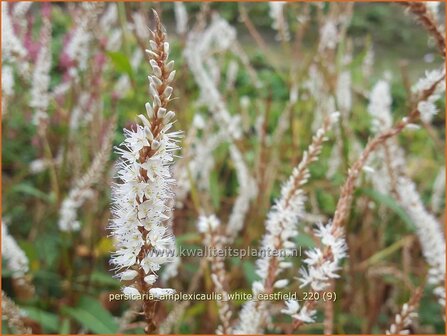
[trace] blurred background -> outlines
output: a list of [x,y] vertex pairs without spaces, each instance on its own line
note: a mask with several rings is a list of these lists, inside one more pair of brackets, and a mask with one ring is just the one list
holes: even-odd
[[[133,127],[149,98],[147,76],[151,71],[144,52],[149,42],[149,28],[153,26],[152,8],[156,9],[165,25],[177,71],[172,106],[178,118],[175,128],[184,131],[183,148],[173,170],[178,183],[172,226],[179,246],[196,250],[204,245],[195,225],[200,212],[216,213],[223,223],[228,220],[242,191],[247,205],[243,215],[243,228],[232,244],[236,247],[259,247],[268,210],[310,141],[325,114],[339,109],[343,122],[324,147],[320,160],[311,167],[311,179],[303,188],[307,196],[306,215],[296,244],[305,248],[315,245],[310,229],[315,222],[331,219],[347,170],[372,135],[368,107],[371,90],[380,79],[390,84],[392,118],[397,121],[408,113],[412,100],[412,86],[428,70],[438,69],[444,62],[433,39],[403,6],[391,3],[290,3],[276,8],[268,3],[26,3],[2,4],[2,289],[21,311],[20,320],[35,333],[142,333],[141,317],[133,313],[136,303],[109,301],[109,293],[120,293],[120,282],[114,278],[108,262],[114,246],[107,229],[110,214],[110,192],[117,156],[112,149],[123,141],[123,128]],[[367,176],[360,179],[347,227],[349,254],[335,287],[339,298],[334,304],[335,334],[384,333],[401,305],[406,302],[417,287],[425,288],[418,310],[419,316],[409,331],[417,333],[445,333],[443,311],[426,282],[427,268],[412,220],[394,197],[375,190]],[[425,206],[444,224],[445,98],[436,103],[440,112],[416,130],[403,132],[397,139],[406,156],[406,171],[415,183]],[[215,301],[200,301],[183,303],[167,302],[159,305],[157,316],[166,333],[213,333],[219,320]],[[209,270],[198,258],[189,257],[164,268],[160,281],[179,291],[212,292]],[[195,75],[194,60],[202,63],[220,94],[238,134],[229,142],[220,130],[223,126],[213,119],[212,103]],[[229,258],[226,263],[230,288],[235,292],[249,292],[256,277],[253,258]],[[290,320],[278,313],[283,303],[272,304],[272,320],[267,332],[280,333]],[[234,144],[241,153],[248,177],[240,176],[241,169],[228,149]],[[318,322],[299,329],[304,333],[322,333],[324,327]],[[443,3],[434,9],[441,26],[445,16]],[[2,333],[17,332],[3,321]],[[300,260],[295,260],[290,280],[299,269]],[[243,302],[232,302],[235,317]],[[291,291],[301,291],[297,284],[289,286]],[[175,321],[166,322],[167,316],[175,316]]]

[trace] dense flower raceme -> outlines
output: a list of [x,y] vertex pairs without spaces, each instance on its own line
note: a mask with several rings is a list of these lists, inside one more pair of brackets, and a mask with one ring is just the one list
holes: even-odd
[[[267,250],[287,250],[296,248],[296,244],[292,240],[298,233],[297,229],[300,217],[303,213],[303,209],[305,197],[302,185],[306,183],[310,175],[309,170],[309,165],[313,162],[317,160],[322,148],[323,142],[327,139],[326,134],[336,122],[339,117],[339,113],[335,112],[326,118],[321,128],[317,130],[307,151],[305,152],[301,161],[293,171],[289,179],[283,186],[281,190],[281,196],[275,203],[269,212],[266,223],[266,233],[262,239],[261,248]],[[256,267],[256,272],[260,279],[254,282],[252,286],[253,294],[267,293],[273,290],[273,288],[282,288],[288,285],[288,280],[284,279],[277,280],[278,276],[286,269],[292,267],[292,263],[286,261],[284,257],[274,257],[268,255],[257,260]],[[241,311],[239,324],[235,330],[235,334],[247,334],[258,333],[262,331],[262,326],[266,321],[266,301],[249,301],[243,307]]]
[[[321,242],[322,247],[312,249],[306,252],[307,258],[303,261],[307,268],[304,267],[300,269],[300,275],[299,280],[301,284],[300,288],[309,285],[315,291],[320,291],[326,289],[329,285],[328,280],[339,277],[336,273],[339,269],[339,262],[346,257],[347,248],[343,233],[340,228],[333,227],[332,223],[325,225],[320,223],[314,231],[315,236],[318,237]],[[325,259],[325,254],[328,249],[332,256]]]
[[41,35],[42,42],[33,73],[30,106],[35,110],[33,118],[33,123],[38,126],[48,118],[47,110],[49,103],[49,97],[50,71],[52,62],[51,53],[51,21],[47,17],[43,23],[43,31]]
[[[435,286],[434,292],[441,305],[445,306],[445,291],[444,282],[446,265],[445,260],[445,241],[440,224],[432,214],[428,212],[424,205],[413,181],[404,174],[405,158],[402,150],[394,139],[389,139],[375,154],[375,160],[378,167],[378,173],[372,175],[372,181],[375,188],[379,191],[385,193],[395,192],[400,204],[404,207],[415,225],[423,253],[430,267],[428,279],[429,283]],[[368,110],[372,117],[373,131],[377,132],[381,130],[390,128],[392,123],[391,106],[391,99],[388,82],[384,81],[379,81],[372,91]],[[445,90],[445,84],[442,80],[428,97],[419,101],[417,106],[424,121],[428,123],[436,112],[435,103]],[[419,98],[444,76],[444,69],[428,72],[413,88],[413,93]]]
[[121,182],[113,187],[114,217],[110,226],[117,250],[110,261],[115,267],[121,280],[134,283],[122,289],[126,293],[133,294],[138,293],[145,294],[149,292],[157,297],[162,291],[151,287],[157,279],[156,273],[162,265],[170,261],[172,257],[170,253],[162,253],[173,250],[174,238],[164,223],[167,218],[168,206],[173,196],[172,187],[174,180],[171,176],[170,167],[173,162],[174,151],[178,149],[177,142],[181,132],[171,131],[175,113],[166,109],[173,90],[170,85],[175,75],[173,68],[174,63],[168,61],[169,45],[166,41],[164,29],[159,23],[146,53],[151,57],[150,63],[154,72],[149,78],[152,103],[146,103],[146,116],[138,115],[142,123],[124,131],[126,139],[117,151],[121,158],[117,173]]
[[[215,50],[224,51],[229,50],[236,40],[236,31],[224,19],[217,15],[212,17],[212,21],[208,28],[202,32],[194,31],[188,36],[187,47],[185,51],[185,55],[189,66],[200,89],[201,95],[201,102],[208,107],[212,113],[213,119],[228,142],[230,142],[230,154],[235,166],[237,176],[239,185],[239,194],[235,202],[227,227],[227,234],[230,243],[243,227],[243,221],[248,210],[250,201],[257,195],[257,186],[249,171],[241,153],[233,141],[239,139],[242,133],[240,115],[232,116],[213,78],[220,78],[220,69],[216,66],[212,65],[216,63],[211,55]],[[206,147],[212,150],[209,145],[212,141],[207,141]],[[198,166],[201,173],[205,170],[203,166]],[[203,160],[204,156],[203,152],[199,152]]]
[[[214,287],[215,292],[220,294],[226,299],[217,301],[218,311],[221,324],[220,324],[216,330],[216,334],[232,334],[231,319],[232,313],[228,297],[228,293],[226,288],[227,284],[227,277],[225,269],[224,257],[216,256],[210,257],[211,271],[211,277]],[[219,219],[214,215],[207,216],[201,215],[198,220],[197,227],[198,231],[204,235],[203,240],[205,247],[220,250],[224,247],[225,241],[225,237],[219,232],[221,227]]]
[[13,26],[9,12],[9,3],[1,3],[2,15],[2,59],[15,60],[23,58],[26,56],[27,52],[23,44],[17,36],[14,31]]
[[96,154],[90,166],[83,176],[79,179],[77,179],[75,184],[63,201],[59,211],[59,218],[58,225],[60,230],[66,232],[80,230],[80,223],[77,218],[77,211],[86,201],[94,196],[94,193],[92,189],[93,184],[97,183],[107,165],[106,164],[108,158],[111,150],[116,123],[116,118],[113,118],[105,133],[101,149]]
[[[370,178],[375,189],[381,193],[388,194],[395,184],[396,176],[404,170],[405,162],[404,153],[397,143],[396,139],[392,138],[387,141],[382,147],[377,149],[372,155],[369,163],[375,172],[366,176]],[[370,101],[368,107],[368,112],[371,117],[371,128],[373,133],[377,134],[384,130],[391,128],[393,123],[393,119],[391,111],[392,100],[390,88],[390,85],[387,79],[381,79],[373,87],[370,94]]]
[[[434,115],[436,115],[438,111],[435,105],[436,101],[442,98],[445,92],[445,82],[443,79],[436,87],[434,92],[427,97],[429,98],[419,101],[417,108],[420,112],[421,116],[421,120],[426,123],[430,123]],[[432,85],[436,82],[440,80],[445,74],[445,68],[439,70],[434,70],[426,72],[425,77],[421,78],[412,88],[413,93],[417,95],[422,95],[425,90],[429,90]]]
[[[355,184],[355,180],[367,160],[369,155],[380,142],[386,145],[386,140],[400,131],[417,119],[419,111],[414,109],[410,116],[405,118],[393,128],[386,129],[379,135],[368,143],[359,160],[354,163],[342,191],[334,217],[334,222],[325,227],[320,225],[315,234],[321,238],[321,243],[323,247],[312,250],[307,254],[307,258],[304,262],[308,267],[301,269],[299,279],[302,286],[310,285],[314,291],[321,291],[328,287],[331,279],[338,277],[337,273],[339,261],[346,256],[346,247],[343,229],[341,225],[347,213]],[[431,267],[429,275],[429,282],[435,285],[435,293],[438,297],[441,304],[445,305],[445,290],[442,284],[445,277],[445,242],[436,222],[424,209],[411,181],[403,177],[397,182],[398,193],[403,205],[410,214],[417,226],[425,224],[425,232],[418,232],[426,259]],[[284,312],[295,318],[294,328],[304,323],[314,321],[314,311],[315,301],[306,301],[301,308],[298,302],[288,301]],[[436,75],[428,74],[426,83],[421,84],[418,93],[418,102],[429,100],[431,96],[437,92],[437,86],[444,77],[444,71]],[[375,122],[381,122],[377,118]],[[306,314],[300,314],[303,310]],[[431,247],[427,248],[429,243]]]
[[[308,286],[315,292],[321,291],[327,289],[330,285],[331,280],[339,277],[337,271],[339,270],[341,261],[347,256],[347,246],[342,228],[335,228],[330,221],[327,225],[318,224],[313,234],[318,238],[321,245],[306,252],[306,259],[304,259],[302,268],[300,269],[298,279],[300,283],[300,288]],[[316,310],[313,309],[313,305],[306,302],[301,306],[297,300],[290,300],[286,301],[286,308],[280,312],[289,315],[298,323],[311,323],[315,322],[315,318]]]
[[287,2],[283,1],[270,1],[269,4],[270,10],[269,15],[273,21],[272,28],[279,32],[278,33],[275,39],[287,41],[290,40],[290,34],[289,30],[288,23],[284,16],[284,8]]
[[417,233],[422,249],[425,258],[430,267],[428,277],[428,282],[435,287],[434,292],[437,297],[440,304],[445,307],[445,274],[446,270],[445,249],[445,243],[444,234],[436,218],[426,210],[413,182],[408,177],[399,177],[397,185],[397,190],[400,197],[400,202],[414,222],[417,230]]

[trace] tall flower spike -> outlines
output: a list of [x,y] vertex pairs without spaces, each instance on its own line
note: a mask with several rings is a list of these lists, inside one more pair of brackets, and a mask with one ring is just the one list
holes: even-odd
[[48,113],[47,113],[49,102],[49,97],[50,73],[52,61],[51,56],[51,34],[52,30],[50,18],[44,18],[41,35],[42,42],[35,66],[32,79],[31,98],[30,105],[34,110],[33,123],[39,127],[48,119]]
[[77,180],[75,184],[63,201],[59,210],[59,218],[58,225],[60,230],[65,232],[76,231],[80,230],[80,223],[77,215],[78,209],[82,207],[84,203],[94,195],[92,187],[99,181],[105,169],[112,146],[113,138],[115,134],[116,119],[115,115],[107,128],[102,145],[102,146],[96,154],[90,166],[83,176]]
[[[151,102],[146,103],[146,115],[139,115],[141,122],[133,129],[124,131],[126,139],[117,151],[121,158],[117,173],[121,182],[113,186],[113,219],[110,226],[117,250],[113,255],[111,261],[117,271],[117,276],[127,284],[123,289],[124,293],[146,294],[160,291],[153,286],[157,279],[157,273],[161,265],[171,261],[173,248],[175,244],[174,238],[167,228],[165,222],[173,195],[172,186],[174,182],[170,170],[173,160],[173,152],[179,148],[177,144],[180,132],[170,132],[175,114],[167,109],[173,89],[170,85],[174,77],[173,62],[168,60],[169,44],[166,40],[166,33],[155,12],[156,28],[152,35],[148,52],[154,75],[149,76]],[[143,309],[146,322],[146,333],[154,332],[156,328],[154,320],[155,301],[143,300]]]
[[[232,329],[230,321],[232,314],[231,307],[228,300],[228,293],[226,288],[227,284],[227,277],[225,269],[224,257],[217,255],[211,255],[209,259],[211,266],[211,277],[214,287],[215,292],[221,294],[224,299],[217,301],[218,311],[220,320],[220,324],[216,330],[216,334],[232,334]],[[225,238],[220,231],[221,228],[219,219],[214,214],[209,216],[200,215],[197,225],[198,231],[203,234],[203,240],[204,244],[208,250],[213,250],[218,251],[223,249],[225,242]]]
[[[384,193],[394,193],[400,204],[407,212],[414,222],[423,253],[430,267],[428,278],[428,282],[435,286],[434,292],[440,304],[445,306],[445,288],[444,284],[446,263],[445,262],[445,241],[440,224],[435,217],[425,207],[413,181],[404,173],[405,159],[404,153],[397,143],[395,139],[389,139],[381,148],[377,149],[373,155],[377,156],[377,166],[380,174],[374,174],[373,181],[375,188]],[[373,131],[377,132],[381,129],[389,129],[392,123],[391,110],[391,97],[389,93],[389,85],[381,80],[372,91],[370,105],[368,109],[373,118]],[[444,75],[444,69],[429,72],[413,86],[413,90],[420,101],[416,104],[423,119],[424,114],[420,104],[425,102],[430,104],[440,96],[445,89],[444,81],[438,82]],[[432,86],[439,82],[435,87]]]
[[[322,127],[318,129],[301,161],[293,171],[286,183],[282,186],[281,195],[269,211],[266,222],[266,231],[261,244],[261,250],[268,251],[284,251],[296,249],[296,245],[292,240],[298,233],[297,229],[299,218],[303,211],[305,196],[302,185],[306,183],[310,176],[309,167],[311,163],[318,160],[323,144],[327,139],[326,135],[339,118],[339,113],[335,112],[325,118]],[[276,256],[266,254],[256,261],[256,273],[261,279],[253,283],[252,288],[254,296],[265,293],[270,294],[277,288],[282,287],[284,282],[278,278],[283,271],[293,266],[285,260],[284,256]],[[263,326],[266,322],[268,301],[258,300],[253,300],[245,303],[240,313],[239,323],[235,329],[235,334],[254,334],[262,332]]]

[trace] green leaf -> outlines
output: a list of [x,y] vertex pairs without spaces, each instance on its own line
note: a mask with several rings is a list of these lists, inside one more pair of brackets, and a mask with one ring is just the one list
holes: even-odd
[[55,332],[57,333],[59,329],[59,320],[57,315],[47,312],[44,311],[38,308],[32,307],[24,307],[23,309],[26,313],[28,317],[37,322],[43,327],[45,333],[46,332]]
[[220,202],[222,191],[221,193],[221,188],[219,183],[220,181],[218,173],[214,170],[213,170],[210,175],[210,190],[211,198],[213,205],[214,209],[218,210],[220,207]]
[[2,324],[2,335],[6,335],[14,333],[11,331],[10,330],[5,320]]
[[119,52],[109,52],[107,53],[111,61],[114,65],[116,70],[120,72],[122,72],[128,74],[130,78],[133,78],[133,70],[129,60],[123,53]]
[[49,234],[44,233],[37,238],[34,243],[36,247],[37,251],[37,255],[43,260],[44,260],[47,265],[51,267],[60,256],[61,256],[59,247],[60,243],[60,237],[53,234]]
[[295,240],[298,248],[311,248],[315,247],[315,242],[310,235],[302,232],[297,236],[296,236]]
[[[91,279],[90,280],[94,283],[99,285],[108,286],[116,288],[119,288],[120,284],[120,283],[117,279],[113,278],[111,273],[106,273],[97,271],[93,271],[91,275]],[[82,275],[77,278],[79,282],[85,281],[89,278],[88,277],[87,275]]]
[[70,332],[70,320],[68,318],[64,318],[62,321],[59,332],[59,334],[64,335],[68,335]]
[[403,208],[397,203],[395,199],[389,196],[372,189],[360,188],[357,193],[363,194],[369,197],[378,203],[382,204],[386,206],[402,219],[407,226],[413,231],[415,230],[415,226],[412,220]]
[[176,240],[177,244],[181,245],[188,242],[194,242],[198,241],[199,238],[200,240],[200,235],[199,233],[191,232],[189,233],[183,234],[176,237]]
[[205,309],[206,307],[204,302],[199,302],[193,305],[185,311],[184,318],[185,319],[193,317],[201,314],[205,312]]
[[245,277],[246,278],[248,283],[250,284],[254,282],[258,278],[256,274],[256,270],[254,265],[252,262],[248,261],[244,261],[242,264]]
[[27,183],[22,183],[12,188],[13,192],[22,193],[23,193],[30,196],[38,198],[46,202],[51,203],[52,203],[53,199],[50,194],[45,193],[38,189]]
[[97,301],[90,297],[84,296],[80,300],[78,305],[76,308],[64,307],[63,310],[66,314],[73,318],[77,321],[83,326],[94,333],[101,334],[112,334],[117,332],[118,327],[112,315]]

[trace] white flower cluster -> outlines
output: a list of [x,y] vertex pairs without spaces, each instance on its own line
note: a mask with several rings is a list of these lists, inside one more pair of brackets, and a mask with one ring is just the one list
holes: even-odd
[[307,99],[308,95],[307,96],[307,92],[313,100],[319,103],[315,105],[314,118],[312,124],[312,130],[315,131],[319,128],[325,116],[335,110],[335,103],[334,99],[329,92],[325,81],[324,76],[319,68],[316,64],[312,64],[309,68],[307,78],[303,83],[303,88],[307,91],[305,95],[301,94],[301,99]]
[[92,198],[94,194],[91,189],[85,189],[73,188],[65,200],[62,203],[61,207],[59,211],[59,216],[58,226],[61,231],[65,232],[78,231],[80,228],[80,223],[77,219],[77,211],[88,199]]
[[269,15],[273,21],[272,28],[278,32],[276,39],[282,41],[282,40],[286,41],[290,41],[290,34],[287,20],[284,16],[284,8],[287,3],[286,1],[269,1],[269,9],[270,7]]
[[446,266],[445,253],[446,249],[444,235],[440,224],[433,215],[428,212],[425,208],[413,182],[409,179],[405,177],[400,177],[397,186],[397,191],[400,198],[400,202],[414,222],[422,249],[425,258],[430,267],[428,277],[428,282],[435,286],[434,292],[438,299],[440,304],[445,306],[445,278]]
[[[382,148],[378,148],[372,155],[368,163],[373,167],[374,173],[368,175],[372,182],[376,190],[384,194],[389,194],[393,187],[394,180],[404,171],[406,164],[403,151],[400,147],[395,139],[389,139]],[[385,78],[377,82],[373,88],[369,96],[370,101],[368,107],[368,112],[372,118],[371,123],[372,133],[377,134],[392,127],[393,121],[391,110],[392,100],[389,83]]]
[[[334,227],[330,221],[326,226],[320,223],[314,231],[315,236],[320,238],[321,243],[321,247],[314,248],[306,252],[307,258],[303,261],[307,266],[307,268],[303,267],[300,270],[300,275],[299,280],[301,284],[300,287],[304,287],[308,285],[315,291],[320,291],[326,289],[329,285],[329,280],[340,277],[336,273],[339,269],[341,260],[345,258],[347,254],[347,247],[342,229]],[[329,256],[326,251],[330,251]]]
[[402,306],[401,312],[396,315],[393,322],[390,327],[386,332],[386,335],[393,335],[397,334],[404,335],[408,335],[410,332],[409,328],[414,320],[418,317],[418,313],[415,310],[416,307],[407,303]]
[[385,80],[379,80],[375,85],[371,91],[369,98],[368,112],[372,118],[372,129],[375,133],[391,128],[392,124],[391,108],[392,100],[389,83]]
[[176,32],[181,35],[185,34],[187,30],[188,16],[188,14],[185,6],[183,2],[175,2],[174,5],[174,9],[176,24]]
[[249,209],[250,202],[258,193],[256,181],[254,179],[250,174],[240,152],[233,143],[230,146],[230,155],[234,163],[237,176],[239,183],[239,193],[235,202],[226,227],[226,234],[230,243],[238,235],[243,226],[245,217]]
[[230,138],[237,139],[241,137],[241,123],[240,116],[230,114],[216,85],[213,75],[217,73],[215,67],[211,67],[215,62],[210,55],[211,53],[224,51],[231,47],[236,41],[236,31],[224,19],[215,14],[210,25],[204,32],[191,32],[188,36],[187,44],[185,50],[185,56],[189,66],[194,76],[196,83],[200,86],[201,100],[212,111],[217,122],[223,125],[227,132]]
[[364,78],[368,78],[371,76],[373,68],[375,55],[374,48],[370,45],[367,50],[362,63],[362,67],[361,67]]
[[138,38],[143,41],[147,40],[150,36],[149,35],[149,30],[147,27],[147,21],[143,14],[139,12],[135,12],[132,14],[132,18],[134,23],[134,27],[135,33]]
[[6,59],[23,58],[28,54],[21,40],[17,36],[14,31],[9,12],[9,4],[6,2],[2,2],[1,4],[2,28],[1,26],[2,42],[2,59],[5,60]]
[[[281,195],[272,207],[268,214],[266,224],[266,232],[262,240],[261,245],[261,250],[284,250],[284,255],[296,248],[296,244],[293,240],[298,234],[297,228],[300,217],[303,213],[305,197],[302,185],[306,183],[310,175],[308,167],[312,162],[317,160],[322,148],[322,144],[326,139],[326,134],[339,117],[339,113],[335,112],[328,117],[322,127],[317,130],[307,151],[304,152],[302,160],[294,169],[289,179],[281,188]],[[272,277],[276,281],[272,284],[273,288],[281,288],[288,285],[288,280],[284,279],[276,280],[283,271],[293,266],[291,262],[286,261],[283,255],[276,257],[267,254],[256,261],[256,274],[259,276],[260,280],[253,282],[252,289],[254,296],[267,290],[266,286]],[[258,302],[249,301],[243,307],[240,314],[240,320],[239,324],[235,330],[236,334],[253,334],[261,332],[261,326],[266,317],[265,311],[266,305],[266,301]],[[272,265],[272,259],[276,259],[277,268],[273,270]]]
[[[25,16],[26,14],[29,10],[32,4],[32,1],[20,1],[15,4],[13,10],[13,14],[14,18],[25,19]],[[24,23],[19,23],[22,24],[26,24]]]
[[316,311],[312,309],[310,309],[304,305],[303,304],[302,308],[298,301],[290,299],[292,300],[286,300],[286,308],[281,310],[282,314],[290,315],[293,319],[307,323],[311,323],[315,322],[314,317],[316,313]]
[[[321,291],[327,288],[330,284],[330,280],[340,277],[337,273],[341,260],[345,258],[347,254],[347,248],[342,228],[335,228],[330,221],[327,225],[318,224],[314,232],[315,236],[319,238],[322,245],[306,252],[307,258],[302,262],[307,266],[303,266],[300,270],[298,279],[301,284],[300,287],[310,286],[313,291]],[[311,323],[315,322],[315,315],[316,311],[312,309],[310,305],[306,305],[300,306],[296,300],[289,300],[285,302],[287,307],[280,312],[289,315],[295,320],[305,323]]]
[[413,93],[420,95],[422,95],[425,91],[430,89],[436,82],[440,81],[433,93],[426,99],[419,102],[417,107],[421,115],[421,120],[426,123],[430,123],[435,115],[439,112],[435,104],[435,103],[444,96],[445,90],[445,80],[441,78],[445,77],[445,67],[440,70],[427,71],[424,78],[421,78],[412,88]]
[[38,126],[49,117],[47,111],[50,98],[49,93],[50,77],[50,73],[52,61],[51,52],[51,34],[52,30],[50,21],[46,19],[43,24],[43,31],[42,42],[33,72],[31,94],[31,99],[29,104],[35,111],[33,117],[33,123]]
[[434,213],[439,213],[442,209],[442,205],[444,201],[445,192],[446,184],[446,168],[444,165],[440,170],[434,181],[433,186],[433,191],[431,201],[431,208]]
[[[387,156],[384,150],[378,150],[374,158],[378,165],[378,173],[372,175],[372,180],[375,188],[382,193],[390,194],[392,186],[392,181],[394,177],[399,202],[406,210],[415,224],[424,255],[430,267],[429,282],[436,286],[435,293],[438,297],[441,304],[445,306],[445,290],[444,286],[445,266],[445,244],[444,235],[435,217],[426,210],[417,191],[414,183],[407,177],[403,175],[405,163],[404,153],[393,138],[386,142]],[[380,81],[374,88],[371,94],[368,111],[373,118],[373,130],[377,133],[381,130],[390,128],[392,123],[391,108],[391,97],[389,91],[389,85],[384,81]],[[425,91],[431,88],[443,75],[443,71],[434,71],[429,73],[414,86],[413,90],[420,95]],[[445,84],[439,83],[440,89],[435,89],[435,97]],[[382,163],[389,161],[391,171]]]
[[[226,132],[220,130],[217,132],[206,132],[200,137],[196,136],[195,129],[190,129],[192,137],[188,137],[192,142],[187,154],[183,156],[183,159],[176,164],[174,172],[177,181],[176,198],[177,206],[181,207],[191,188],[191,177],[194,182],[196,187],[201,191],[208,191],[209,187],[210,175],[215,164],[213,154],[214,150],[227,139]],[[205,122],[198,113],[195,116],[200,118],[195,118],[192,123]],[[206,127],[207,130],[212,128],[212,123],[207,120]],[[194,124],[194,128],[200,128]]]
[[118,18],[118,7],[116,3],[109,3],[107,7],[104,12],[101,16],[99,23],[101,28],[105,30],[107,30],[111,27],[117,22]]
[[[116,124],[114,117],[111,123],[105,133],[102,147],[95,156],[90,166],[84,175],[76,181],[76,183],[62,203],[59,213],[59,218],[58,225],[60,230],[66,232],[80,230],[80,223],[77,219],[77,211],[86,201],[94,196],[94,192],[92,188],[93,184],[97,183],[106,167],[106,163],[110,154]],[[57,162],[52,162],[49,164],[54,164]]]
[[439,1],[426,1],[425,4],[433,19],[438,20],[440,12],[440,8],[441,2]]
[[3,65],[2,68],[2,76],[1,80],[2,86],[2,93],[7,96],[9,96],[13,95],[14,91],[14,76],[12,67],[7,65]]
[[[113,219],[110,226],[117,250],[113,255],[111,262],[115,267],[121,280],[131,280],[144,278],[144,285],[140,281],[136,287],[132,286],[126,287],[125,291],[141,291],[153,285],[157,278],[156,272],[160,269],[161,265],[170,261],[173,257],[168,252],[172,250],[175,243],[174,238],[164,223],[173,197],[172,188],[174,180],[171,176],[170,167],[172,165],[174,152],[179,148],[177,144],[181,132],[170,131],[174,121],[175,113],[166,109],[173,90],[170,84],[175,77],[174,61],[168,62],[169,44],[165,40],[165,33],[159,28],[150,42],[151,49],[146,51],[151,58],[150,62],[154,75],[149,76],[149,85],[152,103],[146,103],[147,116],[139,115],[143,125],[136,125],[134,129],[124,130],[125,140],[117,152],[121,157],[121,161],[118,166],[118,177],[122,182],[113,186]],[[156,290],[153,295],[159,295]]]
[[8,98],[14,94],[14,85],[15,83],[13,71],[12,67],[8,65],[3,65],[2,68],[1,84],[2,94],[2,117],[7,113],[7,109],[6,109]]
[[96,23],[101,5],[96,3],[82,3],[82,12],[76,26],[66,47],[65,52],[71,61],[75,62],[74,66],[70,68],[70,74],[72,77],[77,78],[79,70],[84,71],[87,67],[90,54],[90,42],[92,41],[93,37],[90,27],[91,25]]
[[[211,267],[211,277],[214,287],[215,292],[220,294],[226,299],[217,301],[220,324],[216,330],[216,334],[231,334],[232,332],[231,322],[232,311],[227,299],[228,297],[228,293],[225,288],[224,284],[226,283],[226,277],[224,257],[214,256],[209,256]],[[208,248],[212,248],[219,250],[224,247],[225,239],[223,235],[219,234],[220,222],[218,218],[213,214],[208,216],[200,215],[197,225],[198,231],[203,234],[203,243]]]
[[339,34],[336,23],[332,20],[327,20],[321,28],[320,30],[320,34],[319,51],[321,52],[327,49],[335,49],[337,45],[339,38]]
[[202,176],[200,180],[208,182],[207,174],[214,163],[211,152],[223,140],[230,142],[230,154],[235,166],[239,184],[239,194],[232,211],[227,228],[228,236],[231,241],[242,227],[244,216],[248,210],[250,201],[257,195],[257,189],[254,180],[250,175],[239,149],[233,144],[233,140],[240,138],[242,132],[240,115],[232,116],[229,112],[224,100],[219,91],[217,83],[220,77],[220,69],[214,58],[209,55],[215,52],[223,52],[230,48],[236,39],[236,31],[220,16],[214,14],[210,26],[202,32],[196,32],[189,34],[185,54],[189,65],[199,86],[201,94],[201,100],[213,114],[213,118],[219,130],[217,134],[209,137],[197,145],[200,146],[200,151],[196,147],[195,152],[199,154],[198,159],[190,163],[191,174],[195,177],[199,172]]
[[2,222],[2,230],[1,234],[2,248],[2,256],[6,262],[6,267],[12,272],[12,276],[16,278],[23,277],[28,271],[29,263],[28,259],[23,251],[19,246],[15,240],[9,233],[6,225]]
[[337,82],[336,94],[337,104],[342,114],[346,118],[348,118],[351,111],[352,105],[351,81],[351,75],[350,71],[342,71],[338,77]]
[[[70,59],[76,62],[80,70],[84,70],[87,68],[87,64],[89,56],[89,44],[91,40],[91,34],[88,30],[87,25],[88,23],[83,19],[79,24],[79,25],[74,32],[66,48],[66,52]],[[77,76],[77,72],[76,68],[71,68],[71,76]]]
[[220,225],[220,222],[218,218],[213,214],[209,216],[200,216],[197,224],[197,228],[199,232],[205,234],[209,232],[215,232]]
[[239,66],[236,60],[231,60],[228,66],[226,76],[226,90],[228,91],[233,89],[237,78],[239,67]]

